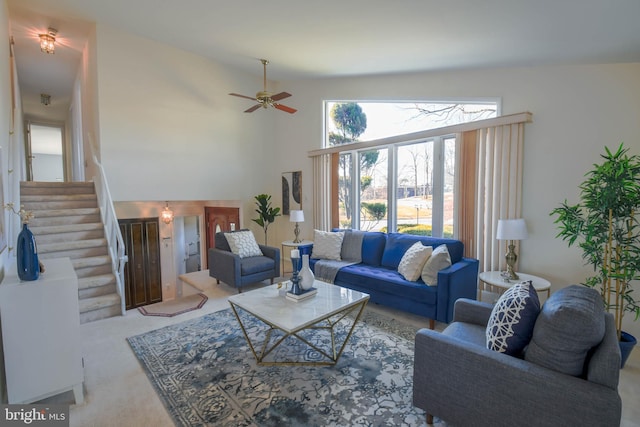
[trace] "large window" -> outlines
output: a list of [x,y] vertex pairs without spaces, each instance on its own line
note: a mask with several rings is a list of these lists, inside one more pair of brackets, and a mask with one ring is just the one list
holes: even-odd
[[363,148],[343,151],[339,154],[337,191],[331,197],[339,208],[339,226],[371,231],[395,231],[415,234],[451,237],[455,234],[454,211],[456,204],[457,144],[455,135],[443,135],[424,140],[413,139],[410,133],[498,116],[498,101],[454,103],[407,103],[339,102],[326,102],[326,147],[388,138],[389,143],[372,149]]

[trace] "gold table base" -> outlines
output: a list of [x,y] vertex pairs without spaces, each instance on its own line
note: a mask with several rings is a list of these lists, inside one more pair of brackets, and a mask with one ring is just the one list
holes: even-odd
[[[297,366],[301,365],[310,366],[332,366],[337,363],[361,316],[368,301],[368,298],[355,305],[346,308],[342,311],[320,319],[314,324],[307,326],[303,326],[290,332],[287,332],[268,321],[238,306],[230,301],[231,308],[242,330],[246,340],[255,358],[258,365],[265,366]],[[294,337],[316,351],[328,360],[324,361],[265,361],[265,358],[285,341],[289,337]],[[269,326],[264,340],[261,344],[252,342],[247,332],[247,330],[238,313],[238,308]],[[328,352],[299,335],[300,331],[317,329],[330,331],[331,337],[331,348]],[[336,347],[334,329],[344,318],[357,310],[357,314],[352,324],[346,337],[339,348]],[[277,330],[282,331],[284,335],[277,340],[271,345],[269,345],[273,331]],[[320,324],[326,322],[327,326],[317,326]],[[257,346],[261,347],[260,352],[256,351]]]

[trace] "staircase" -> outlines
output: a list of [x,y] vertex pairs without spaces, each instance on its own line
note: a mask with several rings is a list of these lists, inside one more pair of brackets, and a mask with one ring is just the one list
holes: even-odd
[[121,302],[117,290],[116,278],[113,273],[112,266],[93,182],[73,182],[69,183],[49,182],[20,182],[20,200],[25,209],[33,211],[34,217],[28,224],[36,239],[39,259],[46,265],[46,259],[66,257],[70,258],[78,277],[80,316],[80,322],[84,323],[105,318],[121,315]]

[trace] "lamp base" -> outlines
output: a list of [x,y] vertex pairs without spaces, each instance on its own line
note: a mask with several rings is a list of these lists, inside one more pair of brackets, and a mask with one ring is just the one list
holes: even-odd
[[518,257],[515,251],[515,246],[512,240],[508,246],[508,251],[505,257],[506,264],[507,266],[506,271],[501,274],[507,280],[519,280],[519,276],[515,273],[514,268],[516,262]]
[[500,273],[505,282],[506,281],[511,281],[518,280],[520,279],[518,275],[511,269],[507,268],[507,270]]
[[300,232],[298,223],[296,221],[294,230],[295,238],[293,241],[293,243],[301,243],[301,241],[299,238],[299,232]]

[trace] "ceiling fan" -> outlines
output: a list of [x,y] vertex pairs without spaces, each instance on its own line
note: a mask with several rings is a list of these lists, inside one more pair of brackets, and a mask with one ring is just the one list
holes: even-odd
[[262,107],[266,109],[270,106],[282,111],[292,114],[298,110],[278,103],[276,102],[293,95],[286,92],[282,92],[275,94],[268,92],[266,88],[266,65],[270,62],[265,59],[260,59],[263,65],[264,85],[263,91],[257,92],[255,97],[247,96],[235,93],[230,93],[229,95],[235,96],[252,100],[258,102],[258,103],[243,112],[250,113]]

